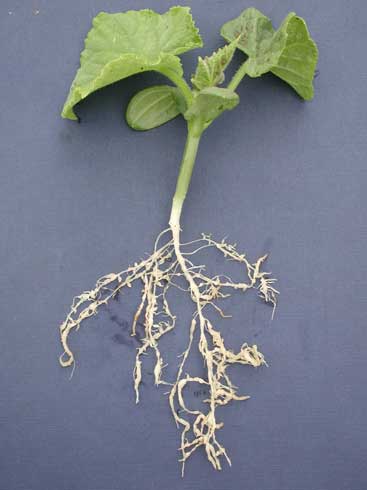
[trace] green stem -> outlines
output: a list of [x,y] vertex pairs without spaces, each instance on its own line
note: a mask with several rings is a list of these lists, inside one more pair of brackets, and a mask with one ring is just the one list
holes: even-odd
[[163,74],[173,82],[181,91],[186,101],[188,107],[190,105],[193,99],[193,95],[191,90],[188,84],[184,78],[180,76],[172,70],[166,68],[160,67],[158,71]]
[[233,77],[228,85],[228,89],[235,91],[242,80],[245,77],[246,73],[246,62],[244,62],[240,67]]
[[204,129],[202,123],[198,118],[188,122],[188,133],[183,156],[177,181],[176,188],[172,203],[171,214],[169,223],[171,227],[179,227],[180,219],[182,208],[189,186],[194,166],[201,137]]

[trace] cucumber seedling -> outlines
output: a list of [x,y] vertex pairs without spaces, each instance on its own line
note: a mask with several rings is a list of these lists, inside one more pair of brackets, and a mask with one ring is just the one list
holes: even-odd
[[[136,94],[128,105],[126,119],[132,129],[143,131],[158,127],[181,114],[187,122],[187,139],[173,199],[168,228],[159,234],[151,255],[120,272],[108,274],[98,280],[94,288],[75,297],[69,313],[60,328],[63,352],[59,362],[65,367],[74,365],[74,356],[69,344],[69,333],[78,330],[83,321],[94,315],[123,289],[138,281],[142,287],[141,301],[132,320],[132,336],[141,328],[141,343],[137,350],[133,378],[136,400],[139,401],[139,389],[143,374],[142,363],[143,355],[151,350],[155,357],[154,379],[156,385],[166,384],[169,388],[169,402],[173,418],[182,431],[180,449],[183,472],[186,460],[200,447],[204,448],[208,459],[215,469],[220,470],[223,457],[230,463],[226,450],[217,438],[217,432],[223,425],[217,418],[216,408],[235,400],[244,400],[249,397],[238,394],[227,371],[231,365],[239,364],[257,367],[266,363],[257,346],[245,343],[235,352],[227,348],[220,332],[209,319],[207,311],[212,308],[220,318],[225,316],[217,302],[236,290],[244,293],[250,289],[257,289],[263,300],[276,308],[278,290],[274,287],[275,280],[263,268],[266,255],[253,262],[224,240],[218,241],[207,235],[186,244],[180,242],[180,216],[190,182],[201,137],[215,119],[225,111],[232,110],[240,103],[235,91],[245,75],[255,78],[271,72],[290,85],[305,101],[313,98],[313,81],[318,55],[317,47],[311,38],[304,20],[293,13],[288,14],[277,31],[273,29],[270,19],[251,7],[221,27],[221,34],[227,43],[210,56],[198,59],[197,68],[191,79],[192,87],[185,81],[179,55],[191,49],[202,47],[202,41],[188,8],[176,6],[161,15],[151,10],[132,11],[110,14],[102,12],[95,17],[81,54],[80,64],[62,112],[64,118],[78,120],[73,107],[93,92],[126,77],[148,71],[156,71],[168,78],[172,85],[160,85],[148,88]],[[161,338],[174,329],[178,321],[168,302],[167,293],[179,277],[186,279],[187,288],[178,288],[189,296],[194,304],[193,316],[188,329],[188,344],[180,359],[175,380],[169,383],[163,379],[164,361],[159,347]],[[203,266],[196,267],[192,259],[196,251],[214,247],[225,258],[237,262],[246,275],[241,283],[223,275],[209,276]],[[191,383],[200,383],[209,394],[202,411],[190,409],[185,402],[184,390]],[[206,374],[201,377],[187,374],[187,358],[196,339]],[[226,87],[224,73],[237,49],[247,56]]]

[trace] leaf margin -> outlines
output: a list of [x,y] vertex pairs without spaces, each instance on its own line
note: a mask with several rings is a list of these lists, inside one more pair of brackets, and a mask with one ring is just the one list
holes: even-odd
[[[237,38],[228,44],[220,47],[209,56],[202,57],[198,56],[198,63],[195,72],[191,78],[191,82],[196,89],[199,90],[206,88],[221,85],[224,81],[224,72],[230,63],[237,47]],[[199,79],[201,78],[205,79],[202,81]]]
[[[105,12],[98,13],[92,20],[92,26],[86,36],[84,42],[84,48],[80,55],[80,64],[70,88],[67,98],[62,109],[61,116],[66,119],[77,120],[79,119],[74,110],[75,105],[92,93],[106,86],[138,73],[142,73],[146,71],[159,71],[167,76],[171,73],[174,77],[182,77],[183,73],[181,61],[178,55],[195,48],[202,47],[203,43],[201,36],[192,16],[190,7],[173,6],[164,13],[160,14],[151,9],[133,10],[112,14]],[[78,77],[83,76],[83,65],[88,62],[88,53],[90,41],[96,31],[96,28],[103,17],[120,16],[133,13],[137,14],[141,13],[145,15],[149,14],[156,17],[162,19],[178,12],[182,14],[188,23],[192,36],[185,46],[178,47],[170,53],[161,52],[160,56],[152,64],[145,54],[131,53],[122,53],[114,59],[104,64],[100,72],[90,83],[82,85],[78,83]],[[133,67],[114,79],[106,83],[101,82],[106,75],[106,71],[113,71],[115,65],[121,63],[123,67],[129,64]]]
[[[247,50],[240,38],[238,44],[238,49],[245,53],[248,57],[245,62],[246,74],[251,77],[258,77],[268,72],[271,72],[291,86],[297,92],[299,96],[305,100],[311,100],[314,95],[313,83],[318,59],[318,48],[311,36],[306,22],[302,17],[297,16],[295,12],[290,12],[285,18],[277,30],[273,27],[270,19],[255,8],[251,7],[242,11],[240,15],[224,24],[221,28],[221,34],[223,38],[229,42],[237,36],[241,36],[240,26],[242,19],[248,15],[248,25],[252,22],[255,27],[250,28],[244,23],[242,27],[243,31],[248,30],[247,39],[249,39]],[[283,58],[284,53],[290,46],[287,41],[290,36],[289,30],[294,22],[299,23],[307,38],[307,46],[310,50],[309,56],[307,60],[308,66],[309,73],[307,77],[303,77],[306,82],[299,82],[291,81],[285,75],[281,75],[277,65],[278,61]],[[257,34],[257,23],[261,21],[263,24],[263,31],[267,34],[262,41],[263,53],[260,49],[260,41],[256,47],[261,52],[254,55],[252,51],[254,40],[250,38],[253,33]],[[269,64],[264,63],[261,68],[261,64],[256,62],[256,55],[260,58],[272,43],[278,43],[278,56],[275,48],[272,52],[268,53],[268,58]],[[276,61],[272,63],[269,62],[271,56],[275,57]],[[299,73],[294,73],[296,77],[303,78]],[[255,22],[252,18],[256,18]],[[271,33],[271,40],[269,36]]]

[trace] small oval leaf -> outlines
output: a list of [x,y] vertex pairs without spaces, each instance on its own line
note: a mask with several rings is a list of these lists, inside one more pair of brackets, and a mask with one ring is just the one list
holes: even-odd
[[142,131],[152,129],[162,125],[176,117],[180,112],[184,110],[182,106],[182,97],[179,90],[175,87],[164,85],[160,85],[147,88],[139,92],[131,99],[126,112],[126,120],[130,127],[136,130]]

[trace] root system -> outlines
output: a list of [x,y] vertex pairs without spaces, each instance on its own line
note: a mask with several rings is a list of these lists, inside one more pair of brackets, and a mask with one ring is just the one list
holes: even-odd
[[[79,330],[83,321],[97,314],[101,306],[106,306],[124,288],[129,288],[138,281],[142,287],[140,303],[132,320],[131,335],[136,336],[138,324],[144,324],[144,333],[136,355],[133,378],[136,402],[139,403],[139,389],[143,374],[142,366],[144,354],[151,350],[155,356],[154,379],[156,385],[165,384],[169,386],[169,403],[173,418],[182,431],[180,449],[183,474],[186,460],[200,447],[204,448],[208,459],[215,469],[220,470],[222,457],[231,463],[226,451],[217,438],[217,431],[224,426],[217,419],[216,409],[234,400],[245,400],[250,397],[237,394],[237,388],[232,382],[227,371],[229,366],[239,364],[258,367],[266,363],[264,357],[255,345],[243,344],[236,353],[225,346],[221,333],[208,317],[207,310],[211,308],[218,314],[219,319],[226,316],[218,304],[218,300],[226,298],[235,290],[245,293],[250,289],[256,289],[261,298],[276,308],[278,291],[274,287],[275,279],[262,270],[266,255],[251,263],[244,254],[238,252],[236,246],[229,244],[224,240],[218,242],[206,235],[190,243],[180,244],[180,229],[176,226],[172,226],[159,235],[152,254],[147,258],[118,273],[112,273],[100,278],[92,290],[84,292],[74,298],[70,311],[60,328],[61,340],[64,352],[60,358],[61,366],[66,367],[74,365],[75,359],[69,344],[70,332]],[[176,327],[177,320],[168,303],[167,293],[173,286],[189,294],[195,306],[189,330],[188,345],[180,357],[176,378],[172,383],[163,379],[164,359],[159,347],[159,339]],[[208,248],[214,248],[226,258],[238,263],[244,273],[244,282],[234,282],[230,277],[219,275],[208,277],[204,266],[195,266],[192,260],[195,253]],[[185,389],[189,383],[198,383],[205,386],[209,395],[202,410],[191,410],[185,402]],[[186,362],[196,337],[206,373],[204,377],[190,376],[187,372]],[[187,289],[179,284],[178,277],[186,279]]]

